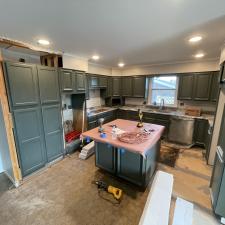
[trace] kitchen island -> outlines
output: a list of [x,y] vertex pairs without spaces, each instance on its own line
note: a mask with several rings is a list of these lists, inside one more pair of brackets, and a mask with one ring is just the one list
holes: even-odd
[[[85,137],[89,137],[95,141],[95,148],[96,166],[130,182],[142,187],[146,187],[148,184],[155,170],[160,149],[160,139],[162,134],[164,130],[163,126],[152,124],[147,123],[143,123],[143,128],[137,128],[137,122],[126,120],[118,119],[111,122],[104,124],[103,126],[106,137],[102,138],[99,133],[97,128],[84,132],[83,135]],[[148,131],[151,130],[147,140],[141,143],[135,143],[131,144],[124,142],[112,137],[112,125],[116,125],[119,129],[125,132],[139,132],[144,129]]]

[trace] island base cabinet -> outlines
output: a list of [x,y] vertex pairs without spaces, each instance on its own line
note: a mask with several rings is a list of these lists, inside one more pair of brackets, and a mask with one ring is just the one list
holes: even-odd
[[128,181],[141,187],[146,187],[150,181],[155,171],[157,163],[158,156],[160,148],[160,141],[157,141],[149,150],[147,154],[146,158],[139,154],[120,148],[116,148],[110,145],[99,142],[95,143],[96,157],[96,166],[121,178]]
[[115,166],[116,159],[116,155],[115,153],[116,149],[112,146],[111,145],[97,142],[95,142],[95,146],[96,162],[96,166],[106,171],[114,174],[116,171],[116,164]]

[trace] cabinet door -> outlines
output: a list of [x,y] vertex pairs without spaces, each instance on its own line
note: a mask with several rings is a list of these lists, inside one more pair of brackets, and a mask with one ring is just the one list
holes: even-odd
[[107,86],[107,77],[103,76],[99,76],[99,86],[102,88],[106,88]]
[[179,79],[179,83],[178,98],[180,100],[192,100],[193,94],[194,77],[194,75],[192,74],[182,74],[184,75],[180,75]]
[[114,147],[108,144],[101,143],[97,142],[95,142],[95,146],[96,162],[96,166],[97,166],[111,173],[115,173],[116,171],[116,155],[115,153],[116,151]]
[[47,156],[48,162],[49,162],[57,158],[62,155],[63,150],[62,135],[62,122],[60,110],[60,105],[53,105],[51,106],[45,106],[42,108],[42,112],[44,128],[45,138],[46,144]]
[[39,103],[38,85],[37,78],[37,71],[35,66],[34,65],[30,65],[19,63],[14,63],[9,62],[5,63],[6,72],[9,90],[10,95],[13,107],[22,106],[20,107],[38,105]]
[[85,79],[86,81],[86,76],[84,72],[76,72],[76,85],[75,83],[76,87],[76,91],[78,92],[82,92],[84,93],[86,89],[86,83]]
[[133,78],[131,77],[123,77],[122,80],[122,95],[126,97],[126,96],[128,97],[132,96],[132,91],[133,87],[132,83],[133,85]]
[[140,76],[138,77],[133,77],[133,97],[139,97],[144,98],[145,96],[145,80],[146,80],[145,76]]
[[89,78],[89,83],[90,81],[89,86],[91,89],[94,89],[99,87],[99,80],[98,76],[93,76],[92,74]]
[[113,87],[111,88],[113,88],[112,91],[112,96],[115,96],[116,97],[121,95],[121,78],[119,77],[113,77],[112,80]]
[[106,93],[106,97],[111,97],[112,95],[112,77],[108,77],[107,80],[107,86]]
[[204,73],[199,73],[195,74],[194,83],[194,92],[193,99],[196,100],[206,101],[210,100],[210,93],[211,81],[212,75],[211,77],[211,72],[208,72]]
[[68,70],[62,69],[60,72],[61,80],[60,78],[61,82],[61,87],[62,91],[68,92],[72,92],[73,90],[73,72],[72,70]]
[[194,139],[196,143],[201,145],[205,146],[206,142],[205,144],[206,138],[206,133],[208,122],[207,120],[203,119],[197,119],[195,120],[194,135]]
[[143,159],[142,155],[131,152],[124,149],[118,149],[117,152],[117,175],[120,177],[137,184],[140,185],[143,183],[143,176],[142,171]]
[[40,108],[33,107],[35,108],[31,108],[16,110],[14,112],[15,128],[17,136],[18,148],[19,155],[22,172],[23,176],[25,176],[43,167],[46,163],[46,151],[44,143],[43,128],[42,121],[41,112]]
[[211,98],[210,96],[211,101],[216,102],[218,100],[220,87],[219,86],[219,71],[215,71],[217,72],[213,72],[212,78],[211,93]]
[[40,94],[41,104],[55,103],[59,103],[60,102],[59,87],[58,72],[56,68],[42,66],[38,66],[38,74],[39,82]]

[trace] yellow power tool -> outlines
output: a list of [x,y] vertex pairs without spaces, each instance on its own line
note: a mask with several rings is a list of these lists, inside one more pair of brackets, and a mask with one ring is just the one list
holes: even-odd
[[101,181],[95,181],[95,183],[98,187],[98,189],[101,189],[107,191],[109,193],[111,193],[116,200],[120,201],[122,197],[122,190],[120,189],[107,184],[104,182],[100,180]]

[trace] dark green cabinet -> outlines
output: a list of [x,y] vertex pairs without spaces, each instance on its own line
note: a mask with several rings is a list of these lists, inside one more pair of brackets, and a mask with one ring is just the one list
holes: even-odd
[[99,87],[102,88],[106,88],[107,86],[107,77],[105,76],[99,76]]
[[179,81],[178,98],[180,100],[192,100],[193,96],[193,89],[194,79],[194,75],[192,74],[183,74],[179,76]]
[[194,136],[194,140],[196,144],[203,146],[205,146],[206,136],[206,132],[208,129],[208,121],[204,119],[195,119]]
[[96,76],[92,75],[90,76],[89,77],[89,88],[94,89],[99,87],[99,79],[97,75]]
[[194,85],[193,100],[197,100],[197,101],[201,100],[202,101],[206,101],[210,100],[211,81],[212,76],[211,73],[212,72],[207,72],[205,73],[198,73],[194,75]]
[[212,79],[211,91],[211,95],[210,97],[211,101],[216,102],[218,100],[220,87],[219,86],[219,71],[215,71],[217,72],[213,72]]
[[75,87],[76,85],[75,89],[76,88],[75,92],[80,93],[85,93],[86,89],[86,76],[85,72],[75,72],[76,76],[75,74]]
[[115,97],[119,97],[121,94],[121,78],[119,77],[112,77],[112,96]]
[[122,96],[127,97],[131,97],[133,93],[133,78],[131,77],[123,77],[122,80]]
[[144,98],[145,96],[145,76],[136,76],[138,77],[133,77],[133,97],[139,97]]
[[60,71],[61,83],[61,87],[62,91],[67,92],[73,92],[74,88],[73,87],[74,82],[73,84],[73,77],[74,75],[72,70],[63,69]]
[[116,149],[111,145],[98,142],[95,142],[95,148],[96,162],[96,166],[105,170],[109,172],[114,174],[116,171]]
[[60,102],[59,85],[58,72],[56,68],[47,67],[43,66],[38,66],[38,76],[39,84],[40,96],[41,104],[58,103]]
[[12,107],[19,107],[34,106],[39,104],[38,82],[37,79],[37,71],[36,66],[27,64],[15,63],[8,62],[4,64],[8,82],[8,91],[10,94],[11,101],[12,105]]
[[25,176],[39,169],[45,165],[47,161],[46,154],[44,137],[43,132],[42,120],[41,109],[37,107],[32,108],[20,109],[15,110],[13,114],[14,114],[15,128],[17,144],[20,162],[20,164],[22,171],[22,175]]

